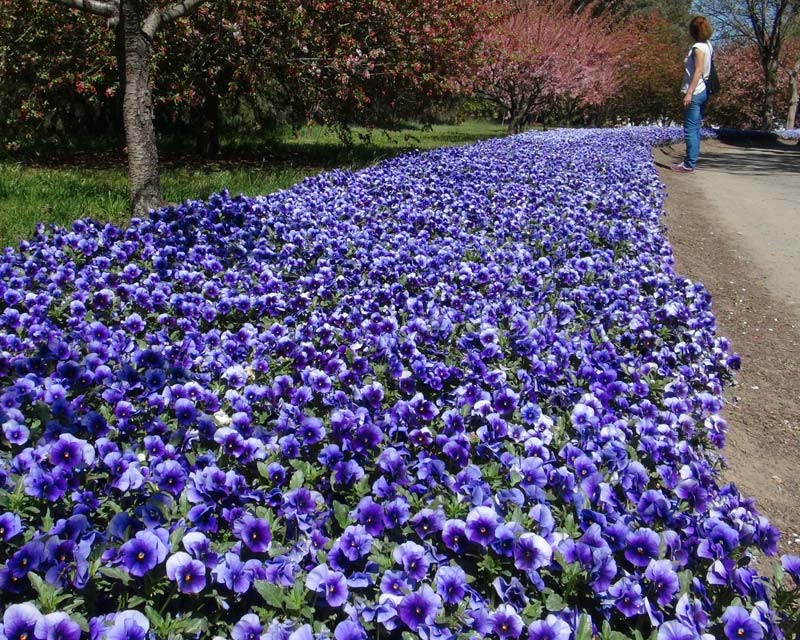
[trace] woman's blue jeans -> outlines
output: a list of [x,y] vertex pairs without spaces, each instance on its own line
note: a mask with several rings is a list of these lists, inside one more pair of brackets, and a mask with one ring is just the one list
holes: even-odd
[[684,165],[689,168],[695,168],[698,160],[700,145],[700,130],[707,100],[707,91],[703,90],[702,92],[694,95],[691,102],[690,106],[684,109],[684,121],[683,123],[686,148],[686,153],[684,161]]

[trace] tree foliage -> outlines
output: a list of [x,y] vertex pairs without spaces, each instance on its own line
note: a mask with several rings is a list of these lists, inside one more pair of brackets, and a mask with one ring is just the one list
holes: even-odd
[[105,28],[104,18],[77,11],[66,21],[62,12],[43,0],[20,2],[16,0],[0,0],[0,136],[10,149],[33,138],[66,131],[80,135],[108,133],[113,126],[118,81],[114,45],[114,32]]
[[624,24],[625,39],[621,41],[626,53],[621,64],[621,80],[619,90],[615,96],[609,114],[618,121],[628,120],[636,124],[663,122],[680,119],[680,101],[678,93],[682,75],[682,60],[685,52],[676,35],[672,24],[657,11],[650,14],[634,14]]
[[567,0],[548,0],[544,2],[524,1],[506,3],[496,23],[484,33],[482,43],[482,62],[473,82],[475,92],[495,105],[509,121],[509,129],[516,132],[524,123],[541,117],[558,102],[568,100],[585,107],[601,104],[613,94],[618,84],[618,67],[622,55],[608,14],[595,15],[590,7],[576,13]]
[[[716,65],[724,91],[710,101],[707,116],[710,122],[728,127],[747,129],[761,128],[763,120],[762,106],[764,102],[765,86],[758,50],[754,45],[740,44],[732,44],[718,50],[716,54]],[[789,98],[789,77],[788,70],[791,50],[787,48],[782,59],[784,68],[777,74],[775,94],[775,104],[776,112],[785,113],[788,108]]]
[[[439,101],[453,99],[459,88],[457,79],[470,73],[486,5],[468,0],[349,0],[341,3],[312,0],[232,0],[203,4],[190,16],[164,25],[153,41],[154,97],[158,123],[168,128],[173,123],[187,123],[197,135],[199,148],[212,153],[216,150],[223,115],[243,109],[253,114],[256,126],[279,118],[298,125],[311,121],[334,125],[363,124],[380,126],[395,123],[401,118],[425,116]],[[62,132],[103,134],[122,129],[118,114],[122,87],[119,80],[121,62],[113,28],[107,30],[104,19],[82,12],[71,12],[68,19],[47,0],[0,0],[0,68],[5,82],[0,90],[0,107],[6,139],[18,140]]]
[[284,54],[277,59],[273,75],[279,78],[294,117],[332,124],[355,122],[368,125],[393,124],[399,119],[423,114],[435,101],[453,96],[458,87],[457,80],[469,71],[476,49],[477,37],[484,11],[482,4],[466,0],[346,0],[342,2],[311,2],[278,4],[273,18],[277,29],[271,37],[284,45]]
[[741,45],[745,43],[752,44],[758,54],[758,60],[763,78],[763,92],[760,104],[760,128],[771,129],[776,121],[776,108],[775,104],[779,81],[779,71],[785,40],[797,26],[800,16],[800,2],[796,0],[704,0],[699,7],[711,16],[724,39]]

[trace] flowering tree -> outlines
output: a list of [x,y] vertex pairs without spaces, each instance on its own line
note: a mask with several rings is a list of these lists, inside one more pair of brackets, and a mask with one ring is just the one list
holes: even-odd
[[627,36],[622,45],[627,53],[620,64],[621,72],[620,88],[612,101],[612,115],[629,120],[637,124],[668,121],[679,117],[678,109],[680,105],[677,94],[681,78],[683,49],[676,39],[672,24],[658,13],[648,15],[640,14],[634,15],[625,22],[624,27]]
[[297,119],[336,124],[357,122],[368,125],[394,123],[401,118],[418,117],[438,99],[453,96],[459,89],[457,79],[467,73],[475,56],[479,28],[485,10],[481,3],[464,0],[350,0],[343,2],[275,3],[270,20],[274,26],[270,42],[282,49],[282,55],[276,59],[272,74],[283,88],[291,112]]
[[15,0],[0,0],[0,93],[0,135],[7,150],[12,150],[23,142],[46,137],[44,131],[69,130],[88,135],[108,132],[109,118],[113,118],[117,79],[115,56],[115,32],[104,28],[103,18],[77,11],[67,23],[59,11],[54,12],[49,2],[37,1],[22,3]]
[[[720,47],[716,55],[718,72],[724,90],[709,103],[708,116],[711,122],[725,126],[740,128],[759,128],[763,121],[762,107],[764,103],[765,85],[759,62],[759,53],[755,46],[731,45],[724,48]],[[777,112],[784,112],[788,109],[790,86],[788,73],[784,72],[777,75],[774,103]],[[781,66],[788,67],[788,57],[784,56],[785,63]]]
[[[470,66],[483,6],[470,0],[400,1],[351,0],[343,3],[284,0],[277,2],[230,1],[222,3],[198,3],[192,14],[161,21],[156,39],[146,39],[148,56],[152,56],[152,92],[146,95],[151,106],[135,112],[152,114],[154,105],[161,119],[190,122],[202,149],[212,154],[218,149],[221,114],[243,104],[264,106],[297,124],[312,120],[329,124],[382,124],[426,113],[437,100],[453,96],[458,87],[456,80]],[[104,15],[117,2],[67,3],[87,10],[73,12],[68,21],[45,0],[21,3],[17,0],[0,0],[0,73],[12,80],[0,90],[0,110],[8,122],[5,130],[19,139],[21,117],[30,124],[25,133],[41,136],[42,129],[59,122],[58,130],[75,130],[78,122],[95,126],[113,119],[115,101],[121,104],[126,84],[116,77],[143,66],[127,65],[121,19]],[[145,136],[151,149],[149,166],[155,169],[157,158],[153,136]],[[148,190],[157,193],[157,171],[148,172]],[[75,101],[80,108],[66,108]],[[114,29],[105,28],[109,19]]]
[[760,126],[765,129],[772,129],[775,119],[775,101],[778,90],[780,60],[785,39],[797,20],[800,19],[800,3],[795,0],[706,0],[700,7],[712,17],[723,32],[723,36],[742,42],[753,43],[758,53],[758,60],[764,82],[764,90],[760,108]]
[[557,98],[575,98],[583,105],[600,104],[613,93],[618,83],[617,69],[622,53],[616,45],[608,17],[593,15],[589,9],[576,13],[565,0],[549,0],[542,3],[530,1],[511,2],[501,7],[502,17],[483,36],[482,63],[475,77],[474,86],[476,93],[497,106],[509,120],[509,132],[518,131],[524,123],[542,114]]
[[124,68],[119,71],[124,82],[123,117],[128,152],[129,174],[129,185],[132,208],[136,215],[146,214],[149,209],[159,206],[162,202],[153,112],[151,73],[154,37],[163,25],[188,14],[205,0],[181,0],[171,3],[153,3],[142,0],[50,0],[51,2],[86,12],[106,20],[108,25],[119,30],[123,54],[120,58]]

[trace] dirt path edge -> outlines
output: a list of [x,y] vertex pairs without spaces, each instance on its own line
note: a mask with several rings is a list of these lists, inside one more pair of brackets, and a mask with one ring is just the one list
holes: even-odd
[[[800,334],[792,311],[764,286],[764,274],[759,273],[738,249],[736,236],[718,225],[716,217],[711,215],[714,205],[693,178],[671,172],[668,167],[682,156],[682,146],[654,148],[654,159],[667,193],[663,223],[674,254],[676,273],[703,283],[711,293],[718,334],[729,338],[733,350],[741,355],[742,366],[733,385],[726,390],[726,407],[722,413],[729,425],[728,440],[723,453],[730,464],[723,474],[724,480],[732,482],[745,494],[755,498],[758,509],[781,531],[780,553],[800,553]],[[758,204],[742,202],[742,215],[747,215],[746,209]]]

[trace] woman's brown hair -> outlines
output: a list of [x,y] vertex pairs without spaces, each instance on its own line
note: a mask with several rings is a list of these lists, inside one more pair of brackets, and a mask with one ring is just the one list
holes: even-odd
[[695,16],[691,21],[689,25],[690,34],[695,41],[700,42],[708,41],[712,34],[712,29],[708,20],[702,16]]

